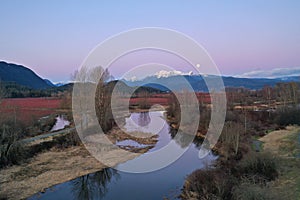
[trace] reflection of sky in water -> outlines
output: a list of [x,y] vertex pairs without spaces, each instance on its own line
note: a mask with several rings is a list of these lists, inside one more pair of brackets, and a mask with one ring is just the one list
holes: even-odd
[[[169,133],[168,135],[170,127],[169,126],[166,122],[164,118],[163,113],[162,111],[154,111],[152,112],[132,113],[130,117],[126,118],[126,122],[125,126],[126,130],[130,133],[130,131],[138,131],[148,133],[158,134],[158,140],[154,147],[147,152],[152,152],[162,148],[163,147],[169,143],[171,139],[171,135]],[[132,140],[129,140],[133,142],[130,144],[135,144],[137,143],[139,145],[131,145],[134,146],[142,145]],[[146,122],[141,122],[146,119]],[[117,146],[120,143],[118,142]]]
[[134,113],[133,112],[129,118],[126,118],[126,123],[124,128],[129,132],[138,131],[148,133],[158,134],[161,129],[163,128],[166,123],[166,122],[163,117],[163,112],[161,111],[156,111],[154,112],[148,112]]
[[[132,113],[130,117],[126,119],[126,124],[125,126],[126,130],[136,131],[139,130],[150,130],[149,128],[149,124],[151,121],[151,117],[156,118],[152,120],[155,121],[159,121],[159,125],[164,125],[162,126],[156,126],[156,129],[162,129],[160,130],[156,130],[152,132],[159,131],[157,134],[158,134],[158,140],[154,147],[148,150],[150,151],[147,152],[153,152],[159,149],[160,149],[166,145],[170,142],[172,143],[171,138],[170,134],[165,134],[169,132],[169,126],[164,120],[163,116],[163,112],[159,111],[156,111],[151,113],[147,112],[137,113]],[[154,145],[148,145],[139,143],[133,140],[127,139],[129,140],[117,141],[116,144],[117,146],[126,147],[126,146],[130,146],[136,148],[145,148]],[[138,125],[144,127],[137,127]]]
[[63,115],[56,117],[56,122],[54,126],[52,127],[51,131],[55,131],[60,130],[66,128],[64,127],[70,125],[70,122],[69,121],[65,119]]
[[117,141],[116,144],[118,146],[130,146],[136,148],[144,148],[152,145],[149,145],[141,144],[133,140],[124,140],[122,141]]

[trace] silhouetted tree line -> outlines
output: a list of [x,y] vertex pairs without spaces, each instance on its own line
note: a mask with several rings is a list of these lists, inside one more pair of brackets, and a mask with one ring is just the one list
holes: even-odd
[[18,98],[37,97],[47,97],[56,96],[68,90],[73,86],[71,85],[63,86],[59,87],[55,87],[47,89],[33,89],[25,86],[19,85],[15,83],[5,82],[0,82],[1,86],[2,94],[3,98]]

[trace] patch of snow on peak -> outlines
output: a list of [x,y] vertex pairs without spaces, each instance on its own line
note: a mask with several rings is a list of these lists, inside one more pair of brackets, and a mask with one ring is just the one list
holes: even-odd
[[129,78],[125,78],[125,80],[133,82],[138,81],[138,78],[135,76],[133,76]]
[[158,78],[166,78],[171,76],[184,75],[193,75],[193,72],[192,71],[188,72],[184,72],[176,70],[170,71],[162,70],[158,72],[153,75],[156,76]]

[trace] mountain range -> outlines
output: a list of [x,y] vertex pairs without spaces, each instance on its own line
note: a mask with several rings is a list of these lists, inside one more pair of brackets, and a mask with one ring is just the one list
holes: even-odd
[[[205,75],[205,79],[200,75],[194,75],[190,73],[186,74],[180,74],[179,71],[175,73],[164,73],[163,76],[153,75],[154,76],[149,76],[141,80],[129,80],[121,79],[125,84],[131,87],[137,87],[144,86],[149,87],[163,91],[174,90],[178,91],[187,90],[192,90],[200,92],[207,92],[208,90],[205,81],[213,82],[220,77],[213,75]],[[14,64],[0,61],[0,81],[5,82],[13,83],[30,88],[35,89],[45,89],[54,88],[58,86],[54,84],[49,80],[40,77],[30,69],[21,65]],[[299,76],[285,76],[278,78],[247,78],[226,76],[222,76],[223,81],[225,87],[240,87],[247,88],[253,90],[260,89],[267,85],[270,86],[274,86],[280,82],[289,82],[294,81],[299,82],[300,80]],[[186,85],[187,82],[192,87],[188,88]]]
[[[146,86],[155,88],[164,91],[173,90],[177,91],[188,90],[193,90],[199,92],[207,92],[208,90],[205,82],[210,82],[214,83],[218,82],[216,80],[220,78],[219,76],[211,75],[206,75],[205,79],[200,75],[173,75],[175,76],[162,77],[154,76],[150,76],[145,78],[141,80],[134,81],[130,80],[123,80],[127,85],[132,86]],[[225,87],[241,87],[246,88],[251,90],[255,90],[263,88],[265,86],[274,86],[280,82],[293,82],[291,81],[299,82],[300,80],[299,76],[291,76],[271,79],[267,78],[242,78],[227,76],[221,76]],[[191,87],[186,87],[187,83],[189,83]]]

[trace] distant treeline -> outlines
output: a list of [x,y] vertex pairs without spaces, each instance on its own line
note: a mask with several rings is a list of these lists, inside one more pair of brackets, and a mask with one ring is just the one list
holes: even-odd
[[68,84],[63,86],[58,87],[54,87],[47,89],[34,89],[24,86],[17,84],[13,82],[1,82],[2,97],[5,98],[17,98],[36,97],[49,97],[58,95],[58,94],[66,91],[70,91],[72,88],[72,84]]
[[[38,97],[48,97],[57,96],[65,92],[71,92],[73,88],[73,83],[70,83],[62,86],[49,88],[47,89],[36,89],[30,88],[26,86],[20,85],[14,82],[1,82],[0,80],[0,89],[1,97],[4,98],[17,98]],[[137,97],[145,93],[153,94],[157,94],[164,93],[163,91],[150,87],[143,86],[139,87],[131,87],[120,81],[120,83],[118,86],[120,91],[124,93],[132,93],[133,97]],[[111,81],[106,84],[106,86],[112,90],[118,81]]]

